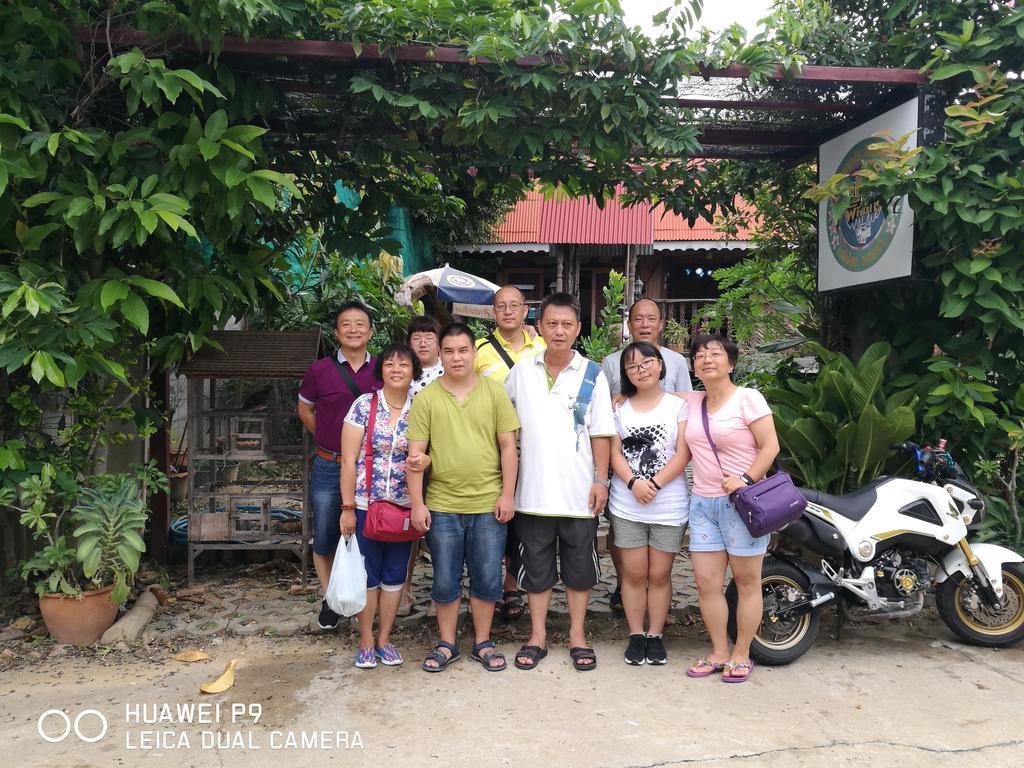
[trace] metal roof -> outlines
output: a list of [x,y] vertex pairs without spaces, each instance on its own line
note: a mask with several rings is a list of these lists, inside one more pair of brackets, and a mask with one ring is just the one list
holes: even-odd
[[200,348],[182,367],[182,373],[188,377],[206,377],[228,379],[294,379],[301,378],[310,364],[318,360],[321,341],[321,335],[319,330],[292,332],[258,331],[215,331],[208,334],[210,340],[220,345],[221,350],[209,345]]
[[646,206],[638,205],[623,207],[618,201],[618,196],[622,194],[624,188],[620,184],[615,191],[615,197],[606,200],[602,210],[593,198],[587,197],[565,200],[547,200],[543,202],[538,238],[539,242],[552,243],[602,244],[651,244],[653,240],[652,218]]
[[[624,209],[614,200],[608,200],[601,211],[592,198],[565,201],[545,200],[542,193],[531,189],[524,200],[519,201],[496,227],[492,243],[504,245],[533,244],[617,244],[656,245],[660,242],[745,242],[751,239],[751,229],[742,226],[734,236],[721,232],[712,224],[698,218],[691,227],[685,218],[659,206],[637,205]],[[737,198],[739,208],[748,214],[753,208],[748,204]],[[482,250],[460,245],[458,250]]]

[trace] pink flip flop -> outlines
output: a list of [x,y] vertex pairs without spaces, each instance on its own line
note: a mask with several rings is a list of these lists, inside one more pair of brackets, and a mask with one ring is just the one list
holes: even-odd
[[[749,678],[752,672],[754,664],[752,660],[745,663],[734,663],[728,662],[723,665],[724,669],[721,679],[727,683],[743,683]],[[742,671],[745,670],[744,674],[738,675],[732,674],[736,671]]]
[[[726,662],[713,662],[706,658],[699,658],[689,666],[686,671],[687,676],[693,678],[705,678],[720,672],[724,669]],[[695,667],[708,667],[709,669],[701,671],[694,670]]]

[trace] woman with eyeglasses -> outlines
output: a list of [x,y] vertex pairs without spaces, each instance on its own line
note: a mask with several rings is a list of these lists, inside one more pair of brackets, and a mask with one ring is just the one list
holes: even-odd
[[[686,432],[686,440],[693,457],[693,495],[690,508],[690,554],[697,586],[700,611],[711,642],[711,652],[688,666],[687,675],[696,679],[720,674],[722,682],[741,683],[748,679],[754,666],[749,656],[750,645],[762,618],[761,567],[770,536],[752,537],[731,502],[730,494],[763,478],[780,450],[772,414],[764,396],[756,390],[735,385],[731,377],[738,358],[738,345],[720,334],[699,334],[690,345],[694,372],[704,385],[704,392],[686,393],[692,414]],[[722,589],[728,567],[738,591],[737,640],[730,651],[727,630],[728,608]]]
[[622,601],[629,628],[629,640],[623,657],[628,665],[663,665],[668,661],[662,635],[672,596],[671,571],[675,555],[680,551],[687,520],[687,486],[683,471],[691,456],[683,438],[689,411],[686,401],[662,390],[659,382],[665,377],[665,364],[658,347],[647,342],[631,342],[620,357],[621,392],[627,399],[615,412],[617,436],[613,440],[611,462],[614,473],[610,489],[609,508],[622,561]]

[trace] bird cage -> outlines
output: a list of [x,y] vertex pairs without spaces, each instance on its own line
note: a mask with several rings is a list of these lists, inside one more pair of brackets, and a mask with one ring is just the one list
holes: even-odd
[[299,556],[305,581],[312,525],[308,485],[311,439],[296,415],[299,385],[307,367],[319,358],[320,332],[225,331],[208,334],[221,349],[208,345],[195,354],[181,370],[187,379],[188,437],[188,579],[193,580],[195,559],[206,550],[289,550]]

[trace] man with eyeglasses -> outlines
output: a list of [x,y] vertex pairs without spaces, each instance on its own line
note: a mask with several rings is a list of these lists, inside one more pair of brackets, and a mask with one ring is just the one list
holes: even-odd
[[522,293],[515,285],[505,285],[496,292],[493,299],[493,309],[497,327],[494,332],[476,342],[477,354],[475,365],[476,372],[503,384],[512,366],[521,359],[531,357],[543,351],[546,347],[544,340],[524,323],[529,309]]
[[[513,365],[522,359],[530,358],[544,351],[546,345],[542,337],[525,324],[528,308],[523,293],[513,285],[506,285],[499,289],[493,297],[493,309],[497,327],[495,331],[476,342],[475,370],[479,374],[503,384]],[[510,559],[518,544],[513,529],[510,525],[508,533],[505,563],[506,570],[503,597],[497,608],[506,619],[516,619],[522,616],[526,607],[510,565]]]
[[[641,298],[632,304],[628,311],[627,327],[631,341],[644,341],[657,346],[664,360],[665,375],[661,383],[662,389],[669,393],[692,391],[692,385],[688,363],[685,357],[659,344],[659,339],[664,327],[664,322],[659,305],[651,299]],[[623,352],[620,350],[606,357],[602,364],[602,369],[609,383],[613,401],[617,405],[624,399],[621,394],[620,361]],[[620,567],[620,553],[614,542],[614,527],[609,527],[608,546],[616,571],[616,587],[609,597],[610,605],[616,609],[622,609]]]

